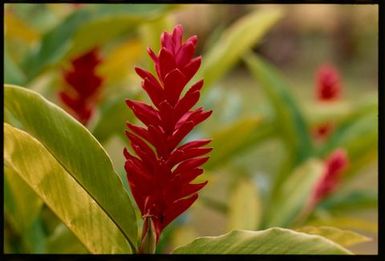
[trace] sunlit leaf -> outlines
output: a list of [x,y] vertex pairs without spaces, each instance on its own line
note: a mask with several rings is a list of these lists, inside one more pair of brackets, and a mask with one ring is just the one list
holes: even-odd
[[347,247],[360,243],[370,241],[370,238],[355,232],[347,230],[343,230],[335,227],[322,226],[318,227],[314,226],[304,226],[306,227],[302,227],[295,229],[296,231],[314,235],[319,235],[328,239],[342,246]]
[[275,23],[282,17],[282,13],[280,9],[261,9],[252,12],[238,20],[231,26],[223,32],[221,37],[217,41],[204,56],[204,61],[202,67],[203,77],[205,80],[206,89],[212,85],[217,80],[225,74],[240,58],[248,49],[256,45]]
[[40,142],[27,133],[5,123],[4,130],[5,138],[5,162],[11,168],[13,173],[23,179],[35,192],[81,240],[91,253],[130,253],[131,249],[124,235],[108,214],[88,192],[68,171],[67,166],[62,165]]
[[283,228],[271,228],[263,231],[256,231],[238,230],[216,237],[204,237],[196,239],[192,242],[184,246],[175,249],[173,253],[180,254],[313,254],[352,254],[341,246],[323,237],[314,235],[310,235]]
[[241,178],[237,183],[235,188],[231,192],[229,201],[228,214],[228,224],[229,230],[244,229],[254,230],[258,227],[262,213],[261,214],[262,209],[261,207],[260,196],[256,186],[250,179]]
[[63,110],[33,91],[15,86],[5,85],[4,90],[5,97],[4,102],[5,108],[21,123],[23,130],[27,131],[34,138],[43,146],[48,149],[50,153],[61,167],[74,179],[78,182],[78,186],[81,186],[87,194],[92,196],[92,200],[97,203],[115,224],[124,234],[133,246],[136,244],[137,236],[136,220],[134,210],[130,202],[128,195],[124,189],[121,181],[118,176],[114,171],[111,161],[103,148],[95,138],[90,134],[88,130]]

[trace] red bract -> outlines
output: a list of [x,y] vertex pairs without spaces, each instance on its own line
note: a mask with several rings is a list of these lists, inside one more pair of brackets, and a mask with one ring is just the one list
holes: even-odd
[[[317,99],[322,102],[328,102],[337,100],[340,98],[342,90],[340,80],[340,76],[338,72],[335,68],[330,65],[322,65],[318,70],[316,76],[316,88],[315,90]],[[319,140],[322,140],[328,137],[331,133],[334,127],[332,123],[328,122],[324,122],[326,123],[321,124],[315,128],[313,133],[315,138]]]
[[123,149],[126,160],[125,167],[132,193],[144,219],[150,217],[154,224],[157,241],[163,229],[173,220],[192,205],[198,196],[197,192],[206,185],[207,181],[199,184],[190,184],[194,179],[203,173],[201,166],[209,159],[205,155],[213,149],[202,147],[210,142],[210,140],[195,140],[179,146],[181,142],[195,126],[209,117],[212,111],[204,111],[203,108],[192,109],[199,99],[200,91],[203,86],[203,80],[196,82],[182,95],[183,90],[201,65],[201,57],[193,57],[198,38],[194,35],[182,43],[183,26],[177,25],[171,34],[164,32],[161,37],[161,49],[158,56],[148,47],[148,53],[155,64],[156,76],[141,68],[135,68],[137,74],[143,79],[142,86],[150,98],[154,106],[149,105],[139,101],[127,100],[126,103],[140,121],[144,123],[144,127],[138,126],[128,123],[126,134],[137,156],[130,154],[127,149]]
[[317,99],[321,101],[328,101],[335,100],[339,98],[341,93],[341,88],[340,77],[338,72],[335,68],[330,65],[324,65],[319,68],[316,78],[316,82],[317,80],[316,95]]
[[348,158],[346,152],[342,149],[337,149],[331,154],[325,162],[325,169],[323,174],[317,183],[314,188],[313,193],[311,200],[311,205],[314,206],[320,201],[326,197],[335,190],[339,183],[342,175],[348,164]]
[[95,100],[99,92],[99,90],[102,84],[102,78],[96,75],[96,67],[101,61],[98,55],[97,48],[79,56],[71,61],[72,69],[63,72],[63,77],[68,86],[64,91],[59,92],[59,98],[70,110],[70,111],[82,124],[86,125],[92,115],[95,105]]

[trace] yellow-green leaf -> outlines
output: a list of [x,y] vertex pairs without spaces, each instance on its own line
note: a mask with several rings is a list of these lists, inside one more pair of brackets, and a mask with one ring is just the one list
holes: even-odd
[[346,247],[359,243],[370,241],[371,239],[365,236],[352,231],[339,229],[340,228],[325,226],[304,226],[306,227],[302,227],[295,229],[296,231],[306,233],[308,234],[319,235],[329,239],[341,245],[342,246]]
[[260,196],[258,192],[257,187],[251,179],[245,178],[241,178],[237,183],[235,187],[231,192],[229,201],[228,214],[228,222],[229,230],[244,229],[254,230],[258,227],[260,220],[262,208],[261,207]]
[[248,49],[256,45],[275,23],[282,17],[282,13],[280,9],[275,8],[273,9],[260,9],[256,10],[236,21],[233,25],[223,32],[217,43],[213,45],[209,51],[203,56],[204,58],[202,67],[203,77],[205,81],[206,90],[217,80],[225,74],[240,58]]
[[27,133],[6,124],[4,126],[5,142],[4,146],[5,152],[4,159],[6,163],[12,171],[12,175],[16,175],[32,188],[35,192],[56,214],[74,233],[84,244],[91,253],[131,253],[131,248],[123,233],[110,217],[98,203],[67,170],[40,142]]

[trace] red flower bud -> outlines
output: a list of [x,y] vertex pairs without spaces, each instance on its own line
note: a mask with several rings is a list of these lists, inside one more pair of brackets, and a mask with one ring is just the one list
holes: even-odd
[[[340,80],[340,76],[338,72],[335,68],[330,65],[322,65],[318,70],[316,76],[316,88],[315,90],[317,99],[320,101],[325,102],[338,100],[340,98],[342,90]],[[331,134],[334,127],[332,123],[326,122],[316,127],[313,131],[313,136],[318,140],[322,140],[326,138]]]
[[342,90],[340,80],[340,76],[338,72],[335,68],[330,65],[324,65],[319,68],[319,69],[316,76],[316,80],[317,84],[316,89],[316,96],[318,100],[323,101],[328,101],[335,100],[339,98]]
[[342,175],[348,164],[348,158],[346,152],[342,149],[337,149],[331,154],[325,162],[324,173],[316,184],[314,188],[313,193],[311,200],[311,206],[315,206],[319,202],[325,198],[331,193],[335,190],[339,183]]
[[102,78],[96,75],[96,67],[101,61],[98,55],[97,48],[90,51],[77,57],[71,61],[72,68],[63,72],[63,79],[67,84],[68,88],[63,91],[59,92],[59,99],[70,109],[70,113],[79,120],[82,124],[86,125],[92,115],[95,105],[95,100],[102,84]]
[[125,166],[128,181],[133,195],[143,217],[151,217],[155,229],[157,242],[161,231],[172,221],[191,206],[198,197],[197,192],[206,185],[207,181],[199,184],[191,184],[195,178],[203,173],[201,166],[209,159],[206,155],[212,149],[203,147],[211,140],[196,140],[180,145],[182,141],[193,128],[211,115],[211,111],[205,111],[201,108],[193,109],[194,105],[198,102],[203,84],[203,80],[196,82],[183,94],[183,90],[199,68],[201,61],[201,57],[193,57],[197,41],[196,35],[182,43],[183,29],[182,25],[177,25],[171,34],[164,32],[161,37],[161,49],[157,55],[149,48],[148,53],[155,65],[156,76],[141,68],[135,68],[136,72],[142,79],[142,86],[151,100],[154,106],[139,101],[127,100],[127,105],[145,126],[138,126],[128,123],[126,133],[136,157],[124,149],[124,154],[126,159]]

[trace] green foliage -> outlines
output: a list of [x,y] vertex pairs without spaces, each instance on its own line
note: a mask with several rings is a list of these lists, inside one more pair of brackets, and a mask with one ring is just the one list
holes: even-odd
[[298,167],[297,167],[289,177],[282,185],[276,195],[273,195],[273,200],[268,206],[267,214],[264,221],[264,227],[281,226],[286,227],[290,225],[298,215],[300,213],[305,210],[312,191],[316,183],[319,179],[323,172],[323,165],[321,161],[314,159],[310,159]]
[[123,94],[113,98],[105,102],[101,107],[100,115],[99,119],[93,129],[92,132],[95,137],[99,142],[103,143],[107,141],[113,134],[118,134],[122,138],[126,137],[124,135],[125,123],[130,120],[132,116],[127,108],[125,101],[128,97],[132,96],[132,94],[128,92],[124,92]]
[[339,245],[323,237],[296,232],[292,230],[279,228],[271,228],[263,231],[253,231],[237,230],[221,236],[215,237],[205,237],[199,238],[184,246],[175,249],[173,253],[180,254],[313,254],[351,254],[350,252]]
[[203,77],[205,80],[206,90],[217,80],[223,76],[231,67],[235,65],[243,54],[250,48],[256,45],[271,28],[282,16],[282,12],[278,9],[264,10],[263,9],[254,11],[240,19],[222,33],[221,37],[217,41],[204,56],[204,62],[202,67]]
[[292,95],[290,94],[288,85],[282,78],[276,69],[261,58],[254,54],[249,53],[243,57],[251,73],[256,79],[260,83],[259,86],[264,92],[266,96],[269,100],[275,111],[275,127],[281,131],[283,140],[287,143],[289,150],[294,157],[293,162],[298,165],[312,155],[312,141],[308,129],[307,124],[303,116],[301,111]]
[[113,170],[111,161],[101,145],[88,131],[88,130],[57,106],[49,102],[36,93],[16,86],[4,86],[5,102],[5,106],[22,125],[23,129],[39,142],[35,147],[43,146],[48,149],[58,166],[71,176],[87,193],[108,215],[119,229],[123,232],[125,237],[129,240],[132,246],[136,245],[137,228],[135,224],[135,214],[128,197],[118,176]]
[[230,158],[238,155],[270,137],[275,133],[272,124],[267,120],[259,118],[249,118],[240,120],[232,124],[226,128],[221,129],[211,134],[213,141],[210,145],[214,148],[210,158],[210,161],[205,165],[206,169],[213,169],[220,166]]
[[132,251],[123,233],[106,212],[70,173],[44,146],[34,138],[25,132],[12,127],[7,124],[3,127],[7,138],[5,142],[5,161],[15,175],[24,180],[36,193],[80,239],[91,253],[127,253]]
[[378,205],[378,194],[370,190],[354,190],[354,191],[337,194],[330,197],[325,200],[318,205],[319,210],[325,210],[332,213],[338,213],[355,212],[377,207]]

